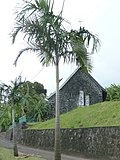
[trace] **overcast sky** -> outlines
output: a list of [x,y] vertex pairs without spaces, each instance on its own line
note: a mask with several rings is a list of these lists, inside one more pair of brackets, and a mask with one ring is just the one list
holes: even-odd
[[[100,51],[93,56],[92,60],[94,68],[93,67],[92,75],[103,87],[107,87],[114,83],[116,84],[120,84],[120,52],[120,39],[119,41],[120,33],[120,18],[119,20],[120,12],[120,1],[118,0],[66,0],[65,3],[63,15],[71,24],[72,29],[78,29],[80,24],[93,33],[98,35],[101,41],[101,47]],[[40,65],[39,61],[35,55],[31,53],[31,54],[27,53],[21,56],[16,67],[13,66],[13,63],[20,49],[24,48],[24,43],[21,37],[19,37],[14,45],[11,44],[11,39],[9,34],[14,26],[14,19],[15,15],[13,15],[15,7],[18,1],[20,4],[20,0],[7,0],[5,1],[1,1],[0,10],[0,22],[1,20],[0,27],[0,80],[5,83],[7,83],[11,80],[14,80],[16,76],[22,73],[23,81],[25,77],[26,79],[33,82],[36,81],[43,84],[48,91],[48,95],[55,90],[55,67],[44,68]],[[68,76],[75,70],[76,66],[72,64],[70,66],[61,64],[60,67],[60,78],[64,78],[62,79],[61,84],[65,81]],[[58,13],[61,9],[62,4],[62,0],[55,0],[55,13]]]

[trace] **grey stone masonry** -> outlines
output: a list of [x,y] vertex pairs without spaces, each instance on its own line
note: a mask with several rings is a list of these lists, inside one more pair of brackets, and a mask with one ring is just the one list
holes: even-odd
[[[74,153],[86,156],[93,157],[100,157],[105,159],[103,160],[120,160],[120,129],[119,125],[114,127],[100,127],[86,128],[66,129],[61,129],[61,146],[62,152],[70,153]],[[36,148],[50,150],[54,150],[54,138],[55,134],[54,129],[38,130],[25,130],[19,129],[16,136],[18,141],[18,143]],[[9,140],[10,137],[10,131],[8,131],[6,135],[6,136]]]
[[[60,112],[61,114],[69,111],[77,107],[78,106],[86,106],[97,103],[102,102],[105,100],[107,94],[104,88],[88,73],[89,74],[85,74],[81,69],[82,68],[77,68],[75,71],[66,81],[60,88]],[[55,113],[55,93],[54,93],[48,97],[49,102],[50,106],[50,115],[49,113],[50,118],[53,117],[54,117]]]

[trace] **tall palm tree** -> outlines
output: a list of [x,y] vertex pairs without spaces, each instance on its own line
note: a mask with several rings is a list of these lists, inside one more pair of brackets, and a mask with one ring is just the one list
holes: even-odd
[[[97,51],[97,49],[100,43],[99,44],[99,39],[94,35],[84,28],[80,28],[78,31],[74,30],[67,31],[63,25],[63,22],[65,22],[64,18],[62,16],[63,8],[62,6],[62,11],[57,15],[54,14],[53,10],[54,4],[54,0],[53,1],[49,0],[26,0],[20,8],[21,9],[16,11],[15,26],[11,34],[12,36],[12,42],[14,43],[19,32],[22,32],[24,36],[24,40],[28,43],[28,47],[25,48],[20,51],[14,63],[16,66],[18,58],[26,51],[33,51],[37,55],[39,59],[42,64],[47,66],[51,64],[55,65],[56,69],[56,116],[55,139],[55,160],[59,160],[61,159],[60,136],[60,117],[59,94],[59,62],[62,56],[64,60],[64,62],[68,63],[77,62],[80,66],[86,72],[91,69],[91,65],[89,56],[90,54],[86,51],[89,46],[89,44],[92,48],[92,52]],[[91,40],[92,42],[91,46],[90,44]],[[63,1],[63,5],[64,7],[64,3]]]

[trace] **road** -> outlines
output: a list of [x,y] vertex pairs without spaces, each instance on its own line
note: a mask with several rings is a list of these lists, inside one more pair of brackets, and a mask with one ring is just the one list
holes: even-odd
[[[47,160],[53,160],[54,158],[54,152],[50,151],[43,150],[32,148],[26,146],[20,145],[18,143],[18,151],[22,153],[36,155],[42,156],[41,157],[46,159]],[[61,160],[94,160],[92,159],[88,159],[83,157],[77,156],[74,155],[74,156],[62,154],[61,156]],[[8,139],[5,139],[3,135],[2,136],[0,132],[0,146],[2,146],[6,148],[10,148],[9,149],[13,148],[13,146],[12,142],[7,140]]]

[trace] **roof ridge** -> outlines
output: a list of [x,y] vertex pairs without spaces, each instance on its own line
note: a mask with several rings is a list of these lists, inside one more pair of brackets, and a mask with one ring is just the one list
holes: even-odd
[[[71,78],[79,69],[81,67],[77,67],[74,71],[74,72],[70,74],[70,75],[63,83],[59,88],[59,90],[63,88],[64,86]],[[53,92],[47,97],[48,99],[56,93],[56,91]]]
[[[65,85],[75,74],[80,68],[81,71],[81,67],[77,67],[71,75],[70,73],[70,75],[65,81],[59,88],[60,91]],[[93,80],[95,84],[101,88],[103,89],[101,90],[104,90],[105,92],[105,90],[93,77],[89,72],[88,74],[87,74],[89,78]],[[55,91],[52,93],[47,97],[48,99],[56,93],[56,91]],[[83,73],[84,73],[84,72],[83,71]]]

